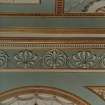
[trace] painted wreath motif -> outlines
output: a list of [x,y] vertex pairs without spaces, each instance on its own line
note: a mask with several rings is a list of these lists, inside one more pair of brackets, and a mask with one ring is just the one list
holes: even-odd
[[0,51],[0,67],[6,67],[7,65],[8,60],[8,56],[5,51],[1,50]]
[[25,67],[23,68],[28,68],[32,66],[33,65],[34,65],[35,60],[36,62],[37,56],[38,55],[35,55],[31,52],[33,51],[27,50],[23,50],[19,52],[14,58],[19,66],[19,64],[21,64]]
[[93,53],[86,51],[82,51],[84,52],[78,52],[77,54],[73,55],[72,59],[75,66],[81,68],[89,68],[94,66],[95,64],[96,56],[92,54]]
[[63,67],[65,64],[67,60],[65,59],[67,58],[65,54],[61,51],[57,49],[52,49],[54,50],[50,50],[44,57],[44,65],[48,66],[46,67],[56,68]]

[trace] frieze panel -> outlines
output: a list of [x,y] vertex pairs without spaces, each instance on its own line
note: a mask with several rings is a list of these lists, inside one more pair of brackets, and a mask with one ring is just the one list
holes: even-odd
[[[96,40],[95,43],[87,41],[88,42],[84,44],[81,40],[79,44],[79,39],[77,43],[75,43],[75,41],[60,40],[62,41],[56,40],[58,41],[50,40],[51,41],[45,40],[41,41],[36,40],[32,41],[21,41],[21,42],[18,40],[11,42],[11,40],[8,40],[5,41],[1,40],[0,45],[0,68],[3,69],[24,69],[29,70],[27,69],[40,70],[38,71],[43,70],[49,69],[49,72],[51,68],[51,70],[62,69],[59,71],[65,71],[63,70],[72,71],[76,71],[79,69],[86,71],[89,71],[94,70],[98,72],[100,72],[100,69],[104,71],[105,67],[105,46],[104,41],[101,44],[99,40],[97,44],[96,45]],[[6,44],[6,42],[7,41],[8,44]]]

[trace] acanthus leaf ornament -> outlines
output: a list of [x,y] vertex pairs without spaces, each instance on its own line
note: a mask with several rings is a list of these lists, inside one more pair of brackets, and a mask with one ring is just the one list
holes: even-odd
[[100,62],[102,63],[100,63],[103,68],[105,68],[105,54],[104,54],[100,56]]
[[89,68],[94,67],[94,66],[96,63],[95,64],[96,60],[96,56],[90,52],[88,51],[81,51],[79,52],[78,52],[72,56],[73,65],[76,67],[83,68]]
[[44,64],[46,66],[52,68],[60,68],[64,66],[65,66],[65,65],[67,61],[67,57],[65,53],[64,52],[57,49],[53,49],[49,51],[48,51],[43,58]]
[[37,55],[33,54],[34,53],[30,50],[25,49],[25,50],[20,51],[14,58],[16,61],[17,65],[21,65],[20,64],[24,65],[24,68],[30,68],[33,64],[34,66],[34,64],[38,57]]
[[0,68],[2,68],[7,67],[8,61],[8,56],[6,52],[2,50],[0,50]]

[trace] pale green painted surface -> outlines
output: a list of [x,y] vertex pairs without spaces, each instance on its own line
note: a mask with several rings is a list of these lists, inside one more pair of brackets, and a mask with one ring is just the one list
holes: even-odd
[[84,99],[91,103],[93,105],[105,105],[105,102],[101,100],[101,99],[91,92],[84,87],[84,86],[95,85],[105,85],[105,73],[0,73],[0,90],[3,91],[14,88],[18,87],[34,85],[38,85],[49,86],[58,88],[63,89],[65,90],[73,93],[80,96]]
[[[3,91],[17,87],[33,85],[44,85],[60,88],[73,93],[80,96],[84,99],[91,103],[93,105],[105,105],[105,102],[103,101],[97,96],[85,88],[84,86],[93,85],[105,85],[105,73],[0,73],[0,90]],[[0,16],[0,27],[6,27],[4,28],[13,27],[40,27],[55,28],[59,27],[66,28],[105,28],[105,17],[101,18],[61,18],[35,17],[10,17],[4,16],[6,17]],[[35,8],[34,6],[28,8],[25,6],[20,5],[18,9],[18,5],[12,6],[13,5],[0,5],[0,11],[4,11],[8,10],[8,11],[25,12],[39,12],[43,10],[44,12],[46,11],[52,13],[50,12],[54,11],[54,0],[46,0],[47,2],[41,5],[41,7],[40,8],[38,4]],[[43,0],[44,3],[45,0]],[[4,7],[6,6],[6,8]]]
[[31,17],[10,17],[12,16],[8,17],[2,17],[4,16],[0,17],[0,27],[8,27],[6,28],[11,27],[35,27],[39,28],[37,27],[50,28],[58,28],[56,27],[63,28],[105,28],[105,18],[53,18],[49,17],[51,18],[45,17],[33,17],[35,16]]
[[54,3],[55,5],[55,0],[41,0],[41,3],[39,4],[20,4],[22,5],[16,4],[0,4],[0,12],[10,12],[25,13],[37,13],[41,12],[42,13],[47,13],[45,12],[49,13],[53,13],[51,12],[55,11],[55,7]]
[[[1,16],[0,17],[0,27],[40,27],[55,28],[59,27],[60,29],[60,27],[65,28],[105,28],[105,17],[101,17],[95,18],[97,17],[91,18],[72,18],[74,17],[67,18],[49,17],[49,18],[45,16],[41,17],[34,17],[36,16],[29,17],[25,17],[21,16],[19,17],[3,16],[5,17]],[[55,11],[55,0],[41,0],[41,4],[29,5],[24,5],[14,4],[16,5],[10,4],[0,4],[0,12],[5,12],[9,13],[9,12],[26,13],[54,13]],[[65,4],[68,9],[68,5],[67,6],[65,2]],[[68,0],[64,1],[66,2],[66,1],[68,2]],[[75,2],[77,1],[73,2],[73,3],[77,3]],[[70,3],[66,3],[68,4]]]

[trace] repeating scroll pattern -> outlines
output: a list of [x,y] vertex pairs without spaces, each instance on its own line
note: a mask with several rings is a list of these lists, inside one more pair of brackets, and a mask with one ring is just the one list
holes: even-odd
[[[59,49],[56,48],[52,49],[41,49],[41,52],[40,49],[31,50],[25,49],[21,49],[17,51],[11,50],[8,51],[0,50],[0,68],[32,68],[45,69],[43,68],[59,69],[57,68],[64,69],[79,69],[77,68],[86,69],[104,69],[105,67],[105,53],[104,51],[100,53],[101,52],[97,53],[96,51],[78,50],[73,50],[73,51],[70,49]],[[11,51],[12,53],[12,54],[10,53]]]

